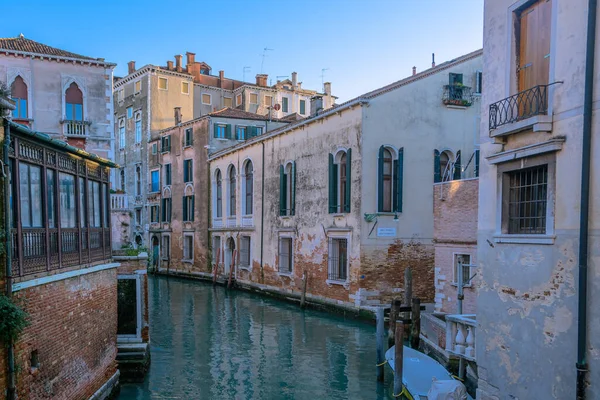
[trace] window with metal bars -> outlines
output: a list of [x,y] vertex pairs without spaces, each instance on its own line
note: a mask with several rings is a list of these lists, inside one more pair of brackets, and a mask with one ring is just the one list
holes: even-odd
[[329,238],[329,247],[328,270],[328,279],[336,281],[346,281],[348,276],[347,247],[347,239],[343,238]]
[[548,188],[548,164],[530,168],[507,172],[508,180],[508,234],[546,234]]
[[250,236],[241,236],[240,239],[240,259],[239,263],[240,267],[245,268],[249,268],[250,266],[250,245],[251,241]]
[[279,238],[279,272],[287,274],[292,273],[292,238]]

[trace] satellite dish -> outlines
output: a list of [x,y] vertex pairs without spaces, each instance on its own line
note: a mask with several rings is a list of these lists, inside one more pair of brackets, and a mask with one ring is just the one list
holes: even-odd
[[280,104],[276,104],[272,107],[277,111],[279,111],[281,107]]

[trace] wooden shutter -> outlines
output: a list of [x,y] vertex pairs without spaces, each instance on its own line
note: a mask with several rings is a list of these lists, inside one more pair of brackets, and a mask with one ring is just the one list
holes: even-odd
[[441,174],[440,157],[440,153],[437,149],[435,150],[434,151],[434,182],[436,183],[441,182]]
[[216,124],[213,125],[214,131],[214,138],[218,138],[218,125]]
[[226,125],[226,130],[225,134],[227,139],[232,139],[231,123]]
[[337,211],[337,167],[334,163],[333,153],[332,155],[330,152],[329,157],[329,213],[336,213]]
[[351,180],[352,182],[351,173],[351,149],[348,149],[347,153],[346,162],[346,178],[345,199],[345,203],[343,206],[345,212],[351,212]]
[[290,198],[291,215],[295,215],[296,201],[295,203],[296,191],[296,163],[295,160],[292,164],[291,174],[291,200]]
[[384,196],[383,179],[384,159],[383,161],[385,148],[386,147],[382,146],[379,148],[378,165],[378,171],[377,184],[378,192],[377,190],[378,206],[378,211],[382,211],[383,209]]
[[187,200],[188,197],[187,196],[183,196],[183,221],[189,221],[188,213]]
[[398,152],[398,159],[394,161],[394,185],[393,202],[394,212],[402,212],[403,200],[403,147]]
[[523,91],[538,85],[546,85],[549,81],[550,35],[551,23],[551,11],[552,5],[550,0],[540,0],[522,11],[519,16],[519,36],[517,40],[518,46],[518,92]]
[[475,150],[475,177],[479,177],[480,159],[480,150]]
[[454,174],[453,179],[456,180],[460,180],[461,178],[461,153],[459,149],[457,152],[456,159],[454,165]]
[[184,165],[184,182],[188,182],[188,177],[189,179],[188,172],[188,160],[184,160],[183,167]]
[[191,204],[190,221],[194,221],[195,202],[195,195],[191,195]]
[[285,186],[285,181],[284,166],[280,164],[280,216],[285,216],[286,214],[286,196],[285,194],[286,190]]
[[162,199],[161,202],[161,220],[162,222],[166,222],[166,218],[165,201],[167,199]]

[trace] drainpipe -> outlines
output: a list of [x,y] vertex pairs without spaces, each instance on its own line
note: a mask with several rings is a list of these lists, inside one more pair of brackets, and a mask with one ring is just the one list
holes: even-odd
[[265,146],[264,141],[261,141],[262,145],[262,162],[261,177],[262,175],[261,182],[261,243],[260,256],[261,278],[261,283],[264,283],[263,255],[264,251],[264,199],[265,189],[264,191],[265,185],[264,181],[265,173]]
[[[10,126],[7,120],[4,119],[5,136],[3,150],[4,176],[4,186],[5,236],[6,274],[6,294],[8,298],[12,297],[12,251],[10,238],[11,236],[10,206],[8,194],[10,190],[9,184],[10,178],[10,173],[9,146],[11,138],[10,133]],[[11,340],[8,344],[7,349],[8,372],[7,377],[8,384],[7,393],[7,400],[14,400],[16,395],[15,380],[14,341]]]
[[582,155],[581,207],[580,212],[579,253],[578,328],[577,359],[576,400],[582,400],[586,399],[586,378],[588,370],[587,353],[587,313],[588,237],[589,210],[590,166],[592,115],[592,105],[594,70],[596,26],[597,0],[588,0],[588,20],[585,77],[585,85],[583,117]]

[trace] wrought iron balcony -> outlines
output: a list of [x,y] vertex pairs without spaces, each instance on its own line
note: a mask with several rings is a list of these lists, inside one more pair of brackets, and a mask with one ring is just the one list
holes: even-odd
[[489,107],[489,127],[490,131],[505,125],[517,122],[538,115],[546,115],[548,110],[547,89],[549,85],[538,85],[492,104]]
[[62,120],[63,128],[63,132],[65,136],[69,136],[84,137],[87,135],[87,128],[91,123],[87,121],[71,120]]
[[472,105],[473,99],[472,91],[471,87],[457,84],[453,85],[445,85],[443,95],[443,104],[464,107],[468,107]]

